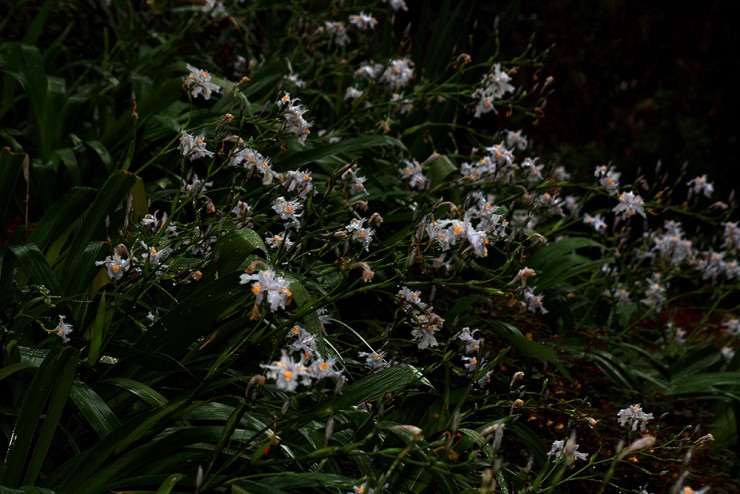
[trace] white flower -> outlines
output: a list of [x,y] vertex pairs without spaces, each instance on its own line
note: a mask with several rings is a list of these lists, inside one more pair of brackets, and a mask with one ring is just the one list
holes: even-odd
[[464,361],[465,370],[470,373],[474,372],[478,369],[479,365],[479,359],[475,356],[464,356],[460,358]]
[[316,345],[316,337],[300,326],[296,325],[288,332],[288,337],[295,337],[296,339],[288,348],[290,352],[301,352],[304,360],[308,360],[312,357],[319,357],[320,355],[317,350]]
[[438,342],[434,334],[440,329],[444,322],[442,318],[431,312],[427,313],[420,313],[412,314],[417,327],[411,333],[413,337],[417,339],[418,342],[417,347],[420,349],[425,349],[431,346],[436,346]]
[[628,192],[622,192],[619,196],[619,204],[613,208],[613,212],[619,215],[623,218],[629,218],[637,214],[646,217],[643,207],[643,200],[640,195],[637,195],[630,191]]
[[614,167],[607,167],[605,164],[595,168],[594,175],[597,178],[600,185],[605,188],[610,195],[616,194],[619,186],[619,181],[621,174],[614,169]]
[[63,343],[66,343],[70,341],[69,334],[73,332],[73,325],[64,322],[65,316],[59,314],[59,323],[55,328],[50,331],[56,334],[62,338]]
[[408,9],[405,0],[383,0],[384,3],[389,3],[392,8],[396,11],[400,9],[407,11]]
[[381,76],[380,80],[387,83],[391,90],[395,91],[407,85],[413,77],[414,71],[412,62],[407,59],[399,59],[395,60],[392,60]]
[[304,207],[299,201],[295,200],[288,201],[282,195],[273,201],[272,208],[278,214],[281,219],[290,221],[286,224],[286,228],[292,225],[296,229],[300,229],[300,221],[299,219],[302,213],[297,213]]
[[364,12],[360,12],[360,14],[350,15],[349,18],[349,23],[353,25],[362,30],[366,30],[373,29],[377,24],[377,19],[371,15]]
[[528,141],[526,137],[522,135],[521,130],[513,131],[507,130],[506,141],[508,147],[516,147],[521,150],[526,149],[528,145]]
[[211,82],[211,76],[209,72],[204,70],[199,69],[187,64],[186,66],[190,73],[184,82],[183,87],[189,90],[192,97],[196,97],[202,95],[204,99],[209,100],[213,92],[217,93],[220,91],[220,87]]
[[284,250],[287,250],[294,245],[294,242],[290,240],[289,235],[285,231],[280,234],[274,235],[268,235],[265,239],[265,243],[270,247],[274,249],[284,246]]
[[362,96],[364,92],[360,90],[353,86],[352,87],[348,87],[346,90],[344,99],[356,99]]
[[214,18],[220,18],[226,16],[227,14],[226,10],[221,0],[205,0],[205,4],[201,8],[201,12],[208,14]]
[[271,312],[275,312],[278,308],[285,309],[286,304],[289,304],[292,296],[290,289],[290,282],[286,279],[277,275],[270,267],[254,274],[242,274],[240,277],[240,284],[246,284],[252,281],[252,291],[256,297],[256,302],[258,305],[262,303],[266,297],[269,304]]
[[327,378],[340,379],[342,376],[342,371],[335,369],[336,359],[332,358],[324,359],[319,358],[311,363],[309,370],[309,375],[316,380]]
[[305,199],[309,196],[311,192],[316,193],[313,186],[311,172],[298,170],[296,171],[290,171],[286,172],[286,187],[288,191],[297,191],[300,199]]
[[376,231],[372,228],[366,228],[363,226],[365,219],[361,219],[353,218],[345,228],[347,231],[352,233],[352,239],[357,242],[362,244],[365,250],[369,252],[369,246]]
[[602,214],[596,214],[594,217],[587,213],[585,213],[583,219],[583,223],[592,226],[596,232],[600,233],[604,233],[607,229],[607,225],[604,221]]
[[350,190],[350,194],[368,193],[364,185],[367,179],[366,177],[358,176],[356,169],[349,169],[342,174],[341,178],[349,182]]
[[707,175],[701,175],[703,176],[693,178],[685,184],[690,187],[693,193],[703,193],[705,197],[710,198],[714,191],[713,183],[707,181]]
[[179,149],[183,158],[187,158],[191,161],[205,157],[213,157],[214,153],[206,149],[206,144],[204,136],[201,135],[195,136],[185,131],[182,131],[180,141]]
[[165,247],[159,250],[154,247],[148,245],[143,242],[141,242],[145,252],[142,254],[142,258],[146,261],[153,265],[159,265],[160,261],[165,258],[169,256],[172,251],[172,247]]
[[297,97],[291,99],[290,94],[286,92],[278,102],[278,105],[283,111],[282,115],[286,122],[286,131],[299,136],[298,140],[301,144],[305,144],[306,139],[310,132],[310,128],[312,124],[306,121],[303,116],[307,111],[306,107],[298,103],[300,101]]
[[324,30],[334,36],[334,42],[339,46],[343,46],[347,44],[350,40],[344,23],[340,21],[333,22],[329,21],[324,21]]
[[548,451],[547,456],[553,456],[555,461],[557,461],[568,458],[573,458],[577,460],[587,460],[588,456],[588,453],[578,452],[577,450],[579,446],[575,442],[574,436],[570,437],[567,442],[563,440],[558,440],[554,441],[549,452]]
[[399,291],[396,296],[405,311],[414,310],[426,310],[427,304],[421,301],[420,291],[413,291],[404,285]]
[[300,362],[296,362],[283,350],[281,359],[270,365],[261,364],[260,366],[268,370],[268,378],[275,379],[278,388],[285,391],[295,391],[299,383],[299,378],[301,383],[307,386],[311,384],[311,378],[308,372],[308,368]]
[[527,305],[528,311],[535,313],[539,310],[541,314],[546,314],[549,312],[544,307],[542,303],[544,295],[540,294],[538,295],[534,295],[532,288],[528,288],[523,292],[523,296]]
[[646,424],[649,420],[653,419],[653,415],[650,413],[645,413],[642,409],[640,404],[634,404],[629,407],[621,410],[618,413],[618,421],[620,426],[627,426],[633,431],[637,430],[638,426],[642,432],[646,429]]
[[107,256],[105,260],[95,262],[96,266],[105,265],[108,275],[110,279],[120,280],[125,272],[129,269],[131,263],[130,259],[123,259],[116,248],[112,256]]
[[467,354],[476,353],[480,350],[480,346],[483,340],[474,338],[474,333],[478,331],[478,329],[471,331],[469,327],[464,327],[461,331],[457,338],[465,343],[465,351]]
[[426,186],[427,180],[423,173],[421,165],[416,161],[404,160],[404,167],[400,171],[403,179],[409,179],[409,187],[422,189]]
[[478,88],[473,92],[472,96],[477,102],[476,106],[475,117],[479,117],[482,114],[492,111],[496,112],[494,105],[494,101],[503,97],[508,93],[516,90],[509,82],[511,79],[509,75],[500,69],[500,64],[495,64],[489,73],[485,75],[482,82],[482,86]]
[[382,351],[380,352],[359,352],[358,355],[360,357],[365,358],[365,365],[369,368],[375,370],[386,368],[390,366],[390,362],[385,359],[386,353]]

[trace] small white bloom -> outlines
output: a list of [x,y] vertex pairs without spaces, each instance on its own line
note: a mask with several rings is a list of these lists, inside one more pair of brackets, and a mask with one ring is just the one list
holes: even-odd
[[713,183],[708,182],[706,174],[701,176],[693,178],[685,184],[690,187],[693,193],[702,193],[705,197],[710,198],[714,191]]
[[73,325],[64,322],[65,316],[59,314],[59,323],[55,328],[51,330],[51,332],[57,334],[62,340],[64,344],[70,341],[69,334],[73,332]]
[[646,423],[653,418],[653,414],[649,413],[645,413],[642,409],[640,404],[634,404],[629,407],[621,410],[618,413],[618,421],[620,426],[626,426],[634,432],[639,427],[642,432],[646,429]]
[[390,362],[385,359],[386,352],[383,351],[379,352],[359,352],[358,356],[365,359],[365,365],[369,368],[375,370],[386,368],[390,366]]
[[259,306],[266,297],[272,313],[279,309],[285,309],[285,306],[290,303],[292,295],[290,288],[290,282],[286,279],[277,275],[270,267],[254,274],[242,274],[240,277],[240,284],[246,284],[252,281],[252,291],[256,297],[256,302]]
[[640,215],[644,218],[646,218],[643,206],[643,200],[641,196],[630,191],[628,192],[622,192],[619,196],[619,204],[613,208],[613,212],[621,216],[623,219],[630,218],[636,214]]
[[369,30],[374,28],[377,24],[377,19],[371,15],[364,12],[360,12],[360,14],[350,15],[349,18],[349,23],[354,26],[362,30]]
[[199,69],[187,64],[186,66],[190,73],[183,83],[183,88],[190,90],[190,94],[194,98],[202,95],[204,99],[209,100],[212,93],[219,93],[221,88],[215,84],[211,82],[211,76],[209,72],[204,70]]
[[589,454],[577,451],[579,446],[575,442],[574,438],[572,436],[567,442],[563,440],[558,440],[554,441],[549,452],[548,451],[547,456],[553,456],[555,461],[558,461],[571,457],[577,460],[587,460]]
[[307,386],[311,384],[311,378],[308,372],[308,368],[299,361],[296,362],[283,350],[281,359],[270,365],[261,364],[260,366],[268,370],[268,378],[275,379],[277,387],[282,390],[292,392],[296,390],[299,382]]
[[214,153],[206,149],[206,144],[204,136],[201,135],[195,136],[185,131],[182,131],[180,141],[179,149],[183,158],[187,158],[191,161],[205,157],[213,157]]

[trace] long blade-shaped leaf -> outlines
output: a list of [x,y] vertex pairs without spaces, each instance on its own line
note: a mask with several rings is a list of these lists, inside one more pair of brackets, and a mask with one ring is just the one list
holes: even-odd
[[[9,486],[19,486],[25,471],[30,475],[37,474],[57,425],[73,378],[79,352],[71,347],[66,346],[56,351],[51,351],[44,360],[35,375],[26,394],[11,436],[0,476],[0,483]],[[46,403],[49,402],[44,426],[37,437],[36,433],[39,428]]]

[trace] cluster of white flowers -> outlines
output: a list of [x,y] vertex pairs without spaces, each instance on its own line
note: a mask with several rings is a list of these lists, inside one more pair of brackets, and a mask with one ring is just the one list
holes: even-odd
[[[423,223],[425,231],[429,238],[444,252],[448,251],[453,246],[463,239],[467,240],[477,257],[484,257],[488,255],[487,246],[489,242],[488,238],[489,232],[473,226],[472,220],[478,218],[475,216],[484,212],[477,209],[472,209],[465,214],[463,220],[453,219],[442,219],[438,220],[430,219]],[[498,229],[500,224],[496,226],[495,221],[492,216],[496,213],[490,212],[485,212],[487,220],[479,221],[478,227],[489,227]]]
[[601,166],[596,167],[594,175],[598,180],[599,185],[605,189],[609,194],[615,196],[618,194],[619,182],[621,174],[615,170],[612,166],[601,165]]
[[122,279],[125,273],[134,265],[136,271],[140,271],[143,266],[151,267],[157,267],[156,273],[161,275],[167,266],[161,262],[172,253],[172,248],[166,245],[167,239],[161,239],[160,243],[163,247],[158,247],[140,242],[144,252],[137,254],[135,248],[132,254],[124,244],[119,244],[114,250],[112,256],[107,256],[105,260],[95,262],[95,266],[105,266],[108,277],[113,280],[118,280]]
[[647,281],[647,286],[644,298],[640,300],[646,305],[653,308],[659,312],[666,300],[666,291],[667,287],[666,283],[661,281],[661,276],[655,272]]
[[386,83],[392,91],[396,91],[408,85],[414,75],[413,63],[407,59],[397,59],[395,60],[391,60],[388,66],[383,72],[380,78],[381,81]]
[[201,12],[209,15],[214,18],[221,18],[226,16],[227,12],[222,0],[205,0],[205,3],[201,7]]
[[286,305],[290,303],[292,298],[292,293],[290,289],[290,282],[285,278],[276,274],[274,270],[269,267],[252,274],[245,273],[240,276],[240,284],[246,284],[251,282],[252,292],[256,297],[255,301],[256,305],[261,305],[266,298],[272,313],[280,309],[285,309]]
[[[456,338],[465,343],[465,354],[462,358],[467,372],[471,373],[476,371],[480,368],[484,367],[485,362],[478,358],[481,352],[481,346],[483,342],[483,338],[476,338],[474,334],[480,330],[476,329],[471,331],[469,327],[464,327]],[[493,370],[488,370],[477,382],[478,386],[482,388],[490,381]]]
[[419,349],[425,349],[431,346],[436,346],[438,342],[435,335],[443,326],[444,320],[433,312],[433,308],[421,300],[420,291],[412,291],[408,287],[404,286],[399,289],[396,297],[403,311],[409,315],[414,327],[411,333],[413,337],[417,339],[417,345]]
[[493,65],[492,69],[484,76],[480,87],[473,92],[472,97],[477,101],[475,111],[475,118],[481,115],[492,111],[496,112],[494,102],[515,90],[514,86],[510,84],[511,78],[507,73],[502,70],[499,63]]
[[204,136],[201,135],[195,136],[185,131],[182,131],[180,139],[180,143],[179,147],[182,157],[190,160],[191,161],[205,157],[213,157],[214,153],[206,149],[206,144]]
[[272,169],[270,158],[263,155],[254,149],[248,146],[239,148],[229,157],[229,164],[236,167],[241,166],[250,170],[255,170],[262,175],[263,185],[268,185],[272,183],[273,179],[280,178],[280,175]]
[[378,22],[376,18],[371,15],[364,12],[360,12],[359,14],[349,15],[349,23],[354,26],[361,30],[369,30],[375,28]]
[[291,98],[289,93],[285,92],[278,102],[278,107],[282,110],[282,114],[286,124],[286,131],[299,136],[298,141],[304,145],[307,137],[310,133],[310,128],[312,124],[306,121],[303,117],[307,110],[305,106],[299,103],[299,98]]
[[314,194],[317,192],[314,187],[312,180],[312,174],[308,171],[296,170],[292,170],[285,173],[285,184],[286,190],[290,192],[294,191],[298,191],[298,197],[305,200],[313,193]]
[[673,220],[667,220],[664,224],[664,232],[659,232],[653,235],[653,245],[651,249],[651,254],[675,267],[684,261],[692,261],[695,255],[692,242],[685,238],[681,223]]

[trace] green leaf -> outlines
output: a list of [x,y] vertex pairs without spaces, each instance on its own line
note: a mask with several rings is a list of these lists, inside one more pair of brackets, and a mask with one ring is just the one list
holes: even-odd
[[8,365],[0,369],[0,381],[1,381],[16,373],[17,372],[28,369],[34,369],[39,366],[29,362],[18,362],[13,364]]
[[70,398],[76,407],[87,421],[90,426],[101,439],[113,431],[116,427],[120,426],[120,422],[102,398],[86,384],[80,381],[74,381],[73,385],[70,391]]
[[174,487],[184,476],[183,474],[172,474],[164,481],[158,490],[156,494],[169,494]]
[[75,294],[84,292],[89,285],[92,278],[91,273],[97,270],[95,263],[101,245],[92,241],[106,237],[106,221],[127,197],[128,194],[138,179],[135,175],[127,173],[117,172],[110,176],[99,191],[92,203],[82,216],[80,226],[70,248],[69,258],[65,264],[62,278],[65,282],[68,293]]
[[[95,194],[95,189],[87,187],[72,187],[47,211],[36,226],[28,239],[29,242],[34,243],[42,250],[45,250],[53,241],[57,240],[62,233],[66,231],[79,220],[81,214],[90,204],[90,202]],[[60,240],[66,241],[66,236]],[[55,260],[49,259],[51,263]]]
[[429,175],[434,186],[444,183],[446,181],[447,177],[456,172],[457,172],[457,168],[448,157],[443,155],[434,160],[429,166]]
[[600,254],[605,250],[603,245],[590,239],[581,237],[568,237],[537,249],[527,260],[527,266],[537,271],[536,285],[539,290],[545,290],[555,285],[585,272],[593,272],[609,262],[609,257],[601,256],[596,260],[577,254],[576,250],[583,248],[591,248],[598,249]]
[[367,150],[378,147],[391,147],[395,146],[404,148],[403,142],[389,136],[373,135],[346,139],[335,143],[319,145],[313,148],[300,148],[275,157],[273,159],[276,169],[294,169],[306,164],[328,158],[338,161],[346,161],[358,158]]
[[211,332],[214,324],[222,313],[232,307],[236,307],[240,301],[244,301],[245,307],[248,289],[239,284],[239,273],[230,273],[200,287],[189,296],[182,300],[160,319],[136,342],[135,347],[146,352],[160,352],[166,355],[176,356],[182,353],[198,338]]
[[27,154],[23,153],[12,153],[7,147],[0,150],[0,233],[0,240],[5,235],[7,222],[7,217],[10,211],[14,193],[19,178],[24,167],[28,167],[29,163],[29,158]]
[[25,244],[10,246],[9,248],[14,254],[17,260],[19,266],[36,284],[44,286],[49,289],[52,295],[63,296],[63,291],[62,286],[41,252],[35,244],[27,243]]
[[109,378],[100,382],[101,385],[110,385],[118,387],[136,396],[152,407],[163,407],[169,402],[164,396],[149,386],[136,380],[125,378]]
[[214,246],[215,255],[218,260],[218,271],[223,274],[230,273],[244,267],[244,263],[248,256],[257,249],[267,256],[268,251],[262,239],[258,233],[249,228],[242,228],[242,229],[231,231],[224,235]]
[[90,348],[88,356],[88,364],[93,365],[97,362],[105,335],[106,330],[109,326],[112,317],[114,313],[107,310],[106,299],[106,294],[103,292],[97,310],[95,319],[87,332],[85,336],[90,340]]
[[409,364],[399,364],[381,370],[363,378],[356,382],[345,387],[341,396],[335,404],[335,409],[344,409],[373,400],[387,393],[393,393],[415,383],[424,384],[431,387],[431,383],[425,379],[419,370]]
[[50,446],[66,402],[76,369],[79,352],[68,345],[48,354],[37,371],[26,393],[14,427],[0,474],[0,483],[10,486],[21,486],[21,479],[31,483],[35,483]]

